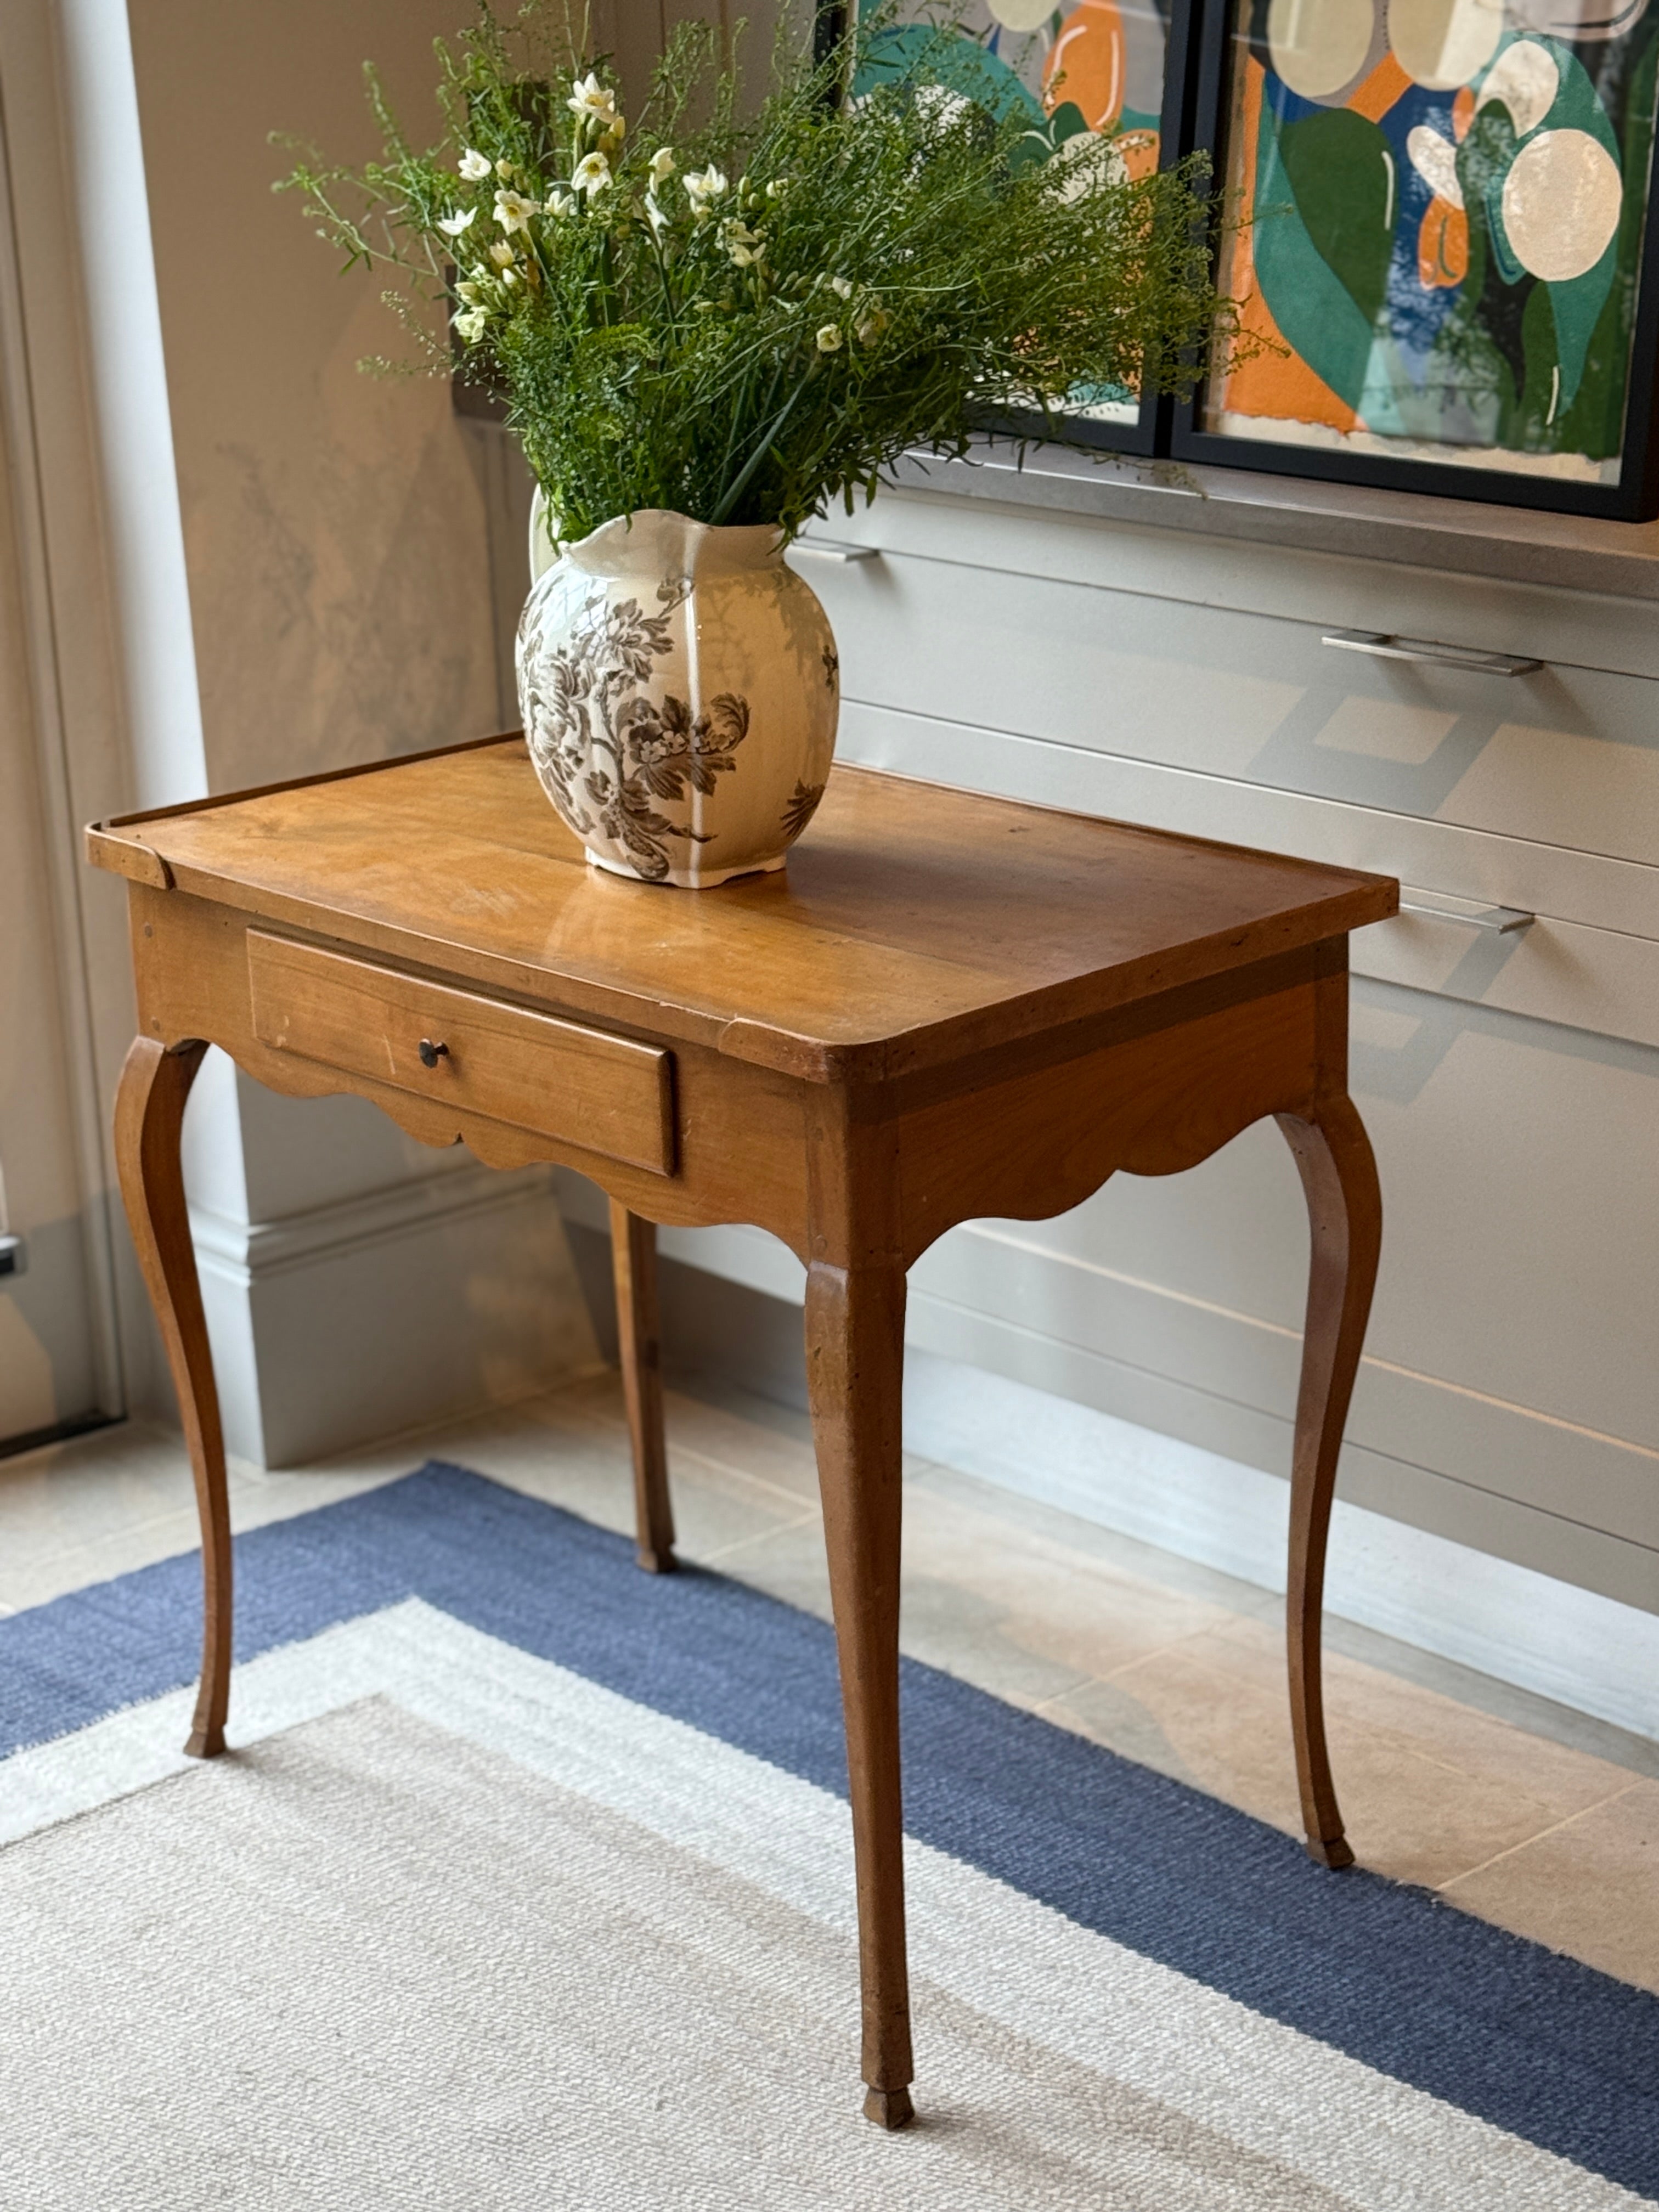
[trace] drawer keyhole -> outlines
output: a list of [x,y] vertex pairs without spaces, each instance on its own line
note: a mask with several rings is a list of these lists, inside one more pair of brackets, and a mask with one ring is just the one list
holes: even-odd
[[417,1048],[419,1057],[423,1066],[428,1068],[435,1068],[441,1057],[448,1056],[449,1048],[446,1042],[434,1042],[430,1039],[422,1037],[419,1042]]

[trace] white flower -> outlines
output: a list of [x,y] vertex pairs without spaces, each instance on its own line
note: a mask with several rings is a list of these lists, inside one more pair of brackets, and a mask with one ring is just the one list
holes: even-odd
[[509,180],[514,173],[514,164],[505,157],[499,158],[495,165],[496,176],[504,182]]
[[823,353],[830,353],[839,349],[842,343],[842,333],[836,324],[828,324],[819,328],[816,335],[817,349]]
[[481,295],[481,286],[477,281],[459,281],[453,288],[457,296],[469,306],[477,304]]
[[659,240],[669,219],[656,199],[653,191],[647,190],[643,201],[644,212],[653,237]]
[[671,147],[664,146],[658,149],[652,157],[650,169],[653,183],[665,182],[675,171],[675,159]]
[[580,118],[590,118],[609,127],[616,118],[613,91],[602,84],[596,74],[590,73],[586,78],[574,81],[572,95],[567,100],[567,106]]
[[514,258],[513,246],[505,240],[492,242],[489,249],[489,257],[500,269],[506,270],[512,266]]
[[459,313],[453,318],[453,326],[463,341],[469,343],[475,343],[483,336],[488,319],[487,310],[481,307],[473,307]]
[[750,266],[758,262],[765,253],[765,245],[759,234],[735,218],[730,218],[720,226],[721,240],[732,262],[740,268]]
[[860,344],[867,348],[873,345],[884,333],[888,325],[889,318],[884,310],[876,307],[857,325],[856,334]]
[[607,187],[612,181],[609,162],[602,153],[595,151],[588,154],[577,164],[571,179],[572,191],[592,195]]
[[495,193],[495,218],[509,237],[516,232],[529,236],[531,217],[539,211],[538,204],[514,191],[503,189]]
[[725,195],[728,189],[727,178],[711,163],[703,172],[687,173],[683,180],[695,215],[700,219],[708,216],[712,203]]
[[545,204],[547,213],[556,217],[562,217],[569,214],[577,204],[573,195],[556,187]]
[[468,149],[464,151],[458,166],[460,176],[470,181],[480,181],[491,174],[491,165],[488,158],[475,149]]
[[836,276],[830,280],[831,289],[843,301],[850,299],[854,288],[850,282],[842,276]]
[[469,228],[475,218],[477,210],[474,207],[439,220],[437,228],[449,236],[458,238]]

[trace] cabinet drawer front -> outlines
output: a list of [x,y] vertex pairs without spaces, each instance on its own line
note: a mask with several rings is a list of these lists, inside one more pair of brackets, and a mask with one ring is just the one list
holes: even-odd
[[[268,1046],[664,1174],[675,1171],[672,1055],[670,1052],[252,930],[247,938],[254,1032]],[[433,1054],[431,1066],[421,1058],[423,1040]]]
[[[812,580],[841,640],[844,701],[1018,734],[1064,745],[1650,866],[1659,865],[1659,686],[1652,679],[1559,662],[1513,678],[1476,668],[1376,659],[1324,644],[1328,625],[1293,606],[1277,617],[894,554],[870,577],[865,562]],[[1424,634],[1456,646],[1483,647],[1490,633],[1461,624],[1455,601]],[[1398,619],[1379,607],[1364,625],[1386,630]]]

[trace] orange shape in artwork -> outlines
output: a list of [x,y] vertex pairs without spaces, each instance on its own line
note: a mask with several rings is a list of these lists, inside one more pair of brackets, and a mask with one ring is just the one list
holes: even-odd
[[1413,82],[1389,51],[1356,88],[1346,103],[1346,106],[1373,122],[1378,122]]
[[1158,166],[1160,133],[1152,129],[1135,129],[1124,131],[1113,142],[1127,178],[1132,181],[1137,181],[1155,173]]
[[1452,288],[1462,283],[1468,270],[1469,247],[1468,223],[1466,210],[1436,195],[1423,216],[1418,243],[1418,269],[1419,280],[1425,289]]
[[1224,282],[1238,303],[1240,331],[1267,340],[1279,349],[1237,364],[1224,375],[1217,404],[1219,410],[1243,416],[1322,425],[1346,433],[1357,427],[1358,415],[1287,344],[1260,289],[1249,247],[1257,159],[1258,128],[1265,77],[1259,63],[1246,60],[1237,164],[1232,182],[1243,180],[1238,220]]
[[1467,136],[1475,112],[1475,95],[1472,87],[1465,86],[1456,90],[1452,106],[1452,120],[1455,141],[1461,143]]
[[1121,19],[1115,0],[1085,0],[1063,23],[1046,60],[1043,71],[1044,102],[1050,110],[1068,100],[1078,107],[1090,129],[1101,132],[1115,122],[1123,107],[1126,70],[1125,46]]

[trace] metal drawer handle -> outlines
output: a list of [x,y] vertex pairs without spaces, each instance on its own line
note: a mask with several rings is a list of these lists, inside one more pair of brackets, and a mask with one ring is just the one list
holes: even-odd
[[1545,665],[1540,659],[1441,645],[1427,641],[1401,639],[1395,635],[1352,630],[1324,634],[1321,641],[1327,647],[1411,663],[1457,667],[1510,678],[1535,672]]
[[789,550],[844,562],[871,561],[880,557],[880,548],[847,542],[801,538],[795,540]]
[[1422,915],[1442,921],[1460,923],[1498,934],[1516,933],[1528,928],[1536,920],[1534,913],[1498,906],[1483,908],[1466,908],[1437,894],[1402,886],[1399,912]]
[[428,1068],[435,1068],[441,1057],[448,1056],[449,1048],[446,1042],[439,1042],[434,1043],[431,1039],[422,1037],[419,1042],[417,1048],[418,1055],[423,1066]]

